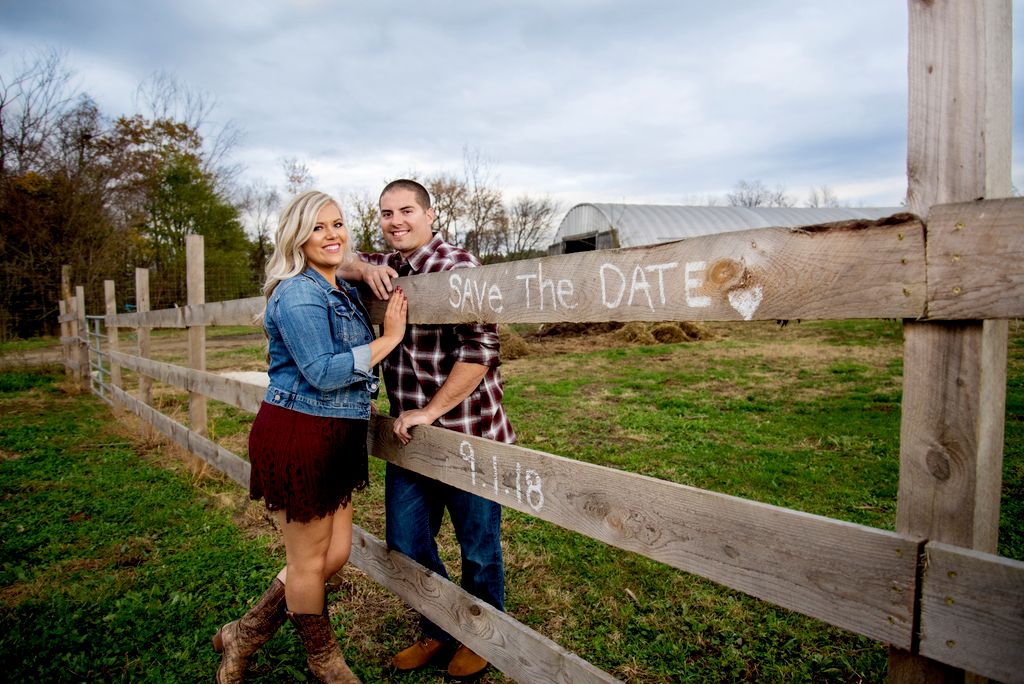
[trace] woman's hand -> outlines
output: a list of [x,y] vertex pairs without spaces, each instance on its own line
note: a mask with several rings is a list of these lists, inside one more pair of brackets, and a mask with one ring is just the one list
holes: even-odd
[[401,288],[397,287],[390,298],[385,311],[383,323],[383,334],[370,343],[371,359],[371,365],[375,365],[380,362],[396,347],[402,342],[405,334],[408,309],[408,301]]
[[385,312],[383,324],[383,337],[395,340],[395,346],[403,339],[405,334],[408,309],[408,300],[401,287],[397,287],[390,298]]

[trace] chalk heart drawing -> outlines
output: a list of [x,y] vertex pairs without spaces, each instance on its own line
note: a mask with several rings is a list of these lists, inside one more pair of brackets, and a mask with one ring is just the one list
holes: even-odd
[[744,320],[750,320],[758,308],[763,298],[763,290],[762,286],[758,285],[751,288],[730,291],[728,295],[728,299],[731,306],[741,315]]

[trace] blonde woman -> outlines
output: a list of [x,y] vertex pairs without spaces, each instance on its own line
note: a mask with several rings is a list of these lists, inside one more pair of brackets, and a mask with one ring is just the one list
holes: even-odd
[[326,613],[325,581],[339,571],[349,558],[352,539],[352,493],[368,484],[368,461],[366,443],[371,394],[380,386],[373,369],[404,338],[408,303],[403,293],[388,302],[381,336],[375,339],[367,313],[352,286],[336,277],[336,269],[354,256],[339,203],[323,192],[309,191],[294,198],[282,213],[275,239],[275,249],[266,269],[264,326],[269,342],[269,386],[249,436],[250,498],[262,499],[281,525],[286,551],[286,565],[260,599],[242,618],[224,625],[213,638],[214,649],[222,653],[217,682],[242,682],[248,660],[289,618],[307,649],[310,672],[324,682],[359,682],[345,662]]

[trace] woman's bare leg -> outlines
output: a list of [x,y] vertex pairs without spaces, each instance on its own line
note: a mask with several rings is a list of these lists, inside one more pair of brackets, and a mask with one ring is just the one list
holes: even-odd
[[324,578],[327,554],[332,542],[334,527],[334,514],[307,522],[287,521],[284,510],[276,513],[283,532],[287,560],[285,589],[288,610],[294,613],[311,614],[320,614],[324,607]]

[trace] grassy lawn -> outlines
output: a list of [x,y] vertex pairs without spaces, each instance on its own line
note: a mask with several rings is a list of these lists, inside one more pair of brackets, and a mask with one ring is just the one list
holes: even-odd
[[[0,373],[0,653],[11,681],[209,681],[218,663],[208,641],[218,624],[235,617],[259,594],[284,559],[276,529],[241,490],[165,444],[144,439],[137,423],[112,421],[106,405],[63,384],[63,374],[28,370]],[[518,358],[503,365],[507,404],[522,446],[888,530],[895,524],[901,382],[901,328],[897,321],[723,325],[711,327],[715,338],[695,343],[616,347],[583,340],[574,351]],[[886,679],[886,649],[880,644],[758,601],[625,551],[617,550],[517,512],[506,511],[504,530],[508,613],[598,666],[630,682],[877,682]],[[415,614],[352,567],[332,603],[335,626],[351,665],[366,682],[443,682],[439,670],[399,676],[385,668],[390,654],[416,637]],[[1024,336],[1012,322],[1000,554],[1024,561]],[[288,626],[262,650],[249,679],[256,682],[303,681],[307,675],[301,646]],[[212,401],[210,436],[243,455],[250,414]],[[371,486],[356,497],[356,522],[383,538],[383,463],[371,459]],[[216,365],[252,364],[262,351],[258,342],[242,339],[236,357],[225,350]],[[158,386],[156,396],[164,411],[182,416],[181,393]],[[457,546],[445,527],[442,553],[457,576]],[[493,671],[482,682],[507,682]]]

